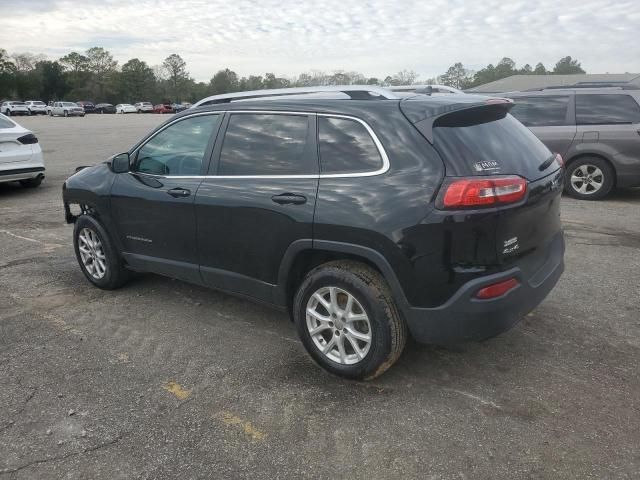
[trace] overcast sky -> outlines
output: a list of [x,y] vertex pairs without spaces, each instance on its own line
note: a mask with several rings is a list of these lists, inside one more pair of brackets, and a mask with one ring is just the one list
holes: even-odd
[[52,60],[73,50],[81,51],[93,46],[101,46],[111,51],[121,64],[136,56],[153,66],[172,53],[178,53],[186,60],[190,74],[198,80],[208,80],[217,70],[227,67],[242,75],[269,72],[289,76],[313,69],[359,71],[368,76],[384,76],[405,69],[415,70],[423,79],[441,74],[454,62],[461,61],[467,68],[478,69],[505,56],[513,58],[518,66],[541,61],[549,68],[562,56],[570,55],[578,59],[589,73],[640,72],[640,5],[638,1],[574,0],[491,0],[482,2],[473,0],[322,0],[57,0],[0,0],[0,47],[11,53],[29,52],[46,54]]

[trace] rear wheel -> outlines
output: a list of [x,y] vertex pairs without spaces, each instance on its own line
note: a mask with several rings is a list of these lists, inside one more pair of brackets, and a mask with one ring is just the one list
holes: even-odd
[[612,190],[614,183],[614,171],[607,161],[598,157],[583,157],[571,162],[568,166],[564,189],[567,194],[575,198],[586,200],[597,200],[606,196]]
[[299,287],[294,299],[293,314],[299,336],[308,352],[321,367],[333,374],[352,379],[372,379],[384,373],[400,356],[406,341],[406,326],[395,306],[390,290],[384,279],[378,272],[363,264],[351,261],[336,261],[319,266],[310,272]]
[[128,281],[130,273],[125,267],[123,262],[108,234],[98,220],[89,215],[82,215],[76,220],[74,231],[74,248],[78,262],[84,275],[91,283],[100,288],[110,290],[120,287]]
[[43,179],[42,175],[37,177],[29,179],[20,180],[20,183],[23,187],[28,188],[36,188],[41,185]]
[[63,114],[65,116],[63,117],[68,117],[68,111],[65,110]]

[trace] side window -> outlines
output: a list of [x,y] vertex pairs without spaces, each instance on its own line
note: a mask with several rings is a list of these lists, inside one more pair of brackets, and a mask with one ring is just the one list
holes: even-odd
[[137,172],[168,176],[183,175],[189,176],[200,175],[203,158],[212,134],[218,127],[221,121],[222,114],[189,117],[173,124],[161,131],[141,147],[138,151],[134,168]]
[[633,97],[623,94],[598,94],[582,95],[578,94],[576,97],[576,121],[578,125],[615,124],[630,124],[640,122],[640,107]]
[[526,126],[530,127],[541,126],[557,126],[566,125],[566,117],[569,101],[569,96],[539,96],[537,97],[517,97],[513,99],[515,103],[510,112],[514,116],[522,123]]
[[310,139],[309,119],[308,115],[236,113],[231,114],[221,149],[217,175],[223,176],[288,175],[317,174],[317,162],[313,150],[313,143]]
[[326,174],[354,173],[375,171],[381,168],[383,164],[381,154],[368,131],[360,122],[350,119],[318,116],[318,133],[321,168],[321,173]]

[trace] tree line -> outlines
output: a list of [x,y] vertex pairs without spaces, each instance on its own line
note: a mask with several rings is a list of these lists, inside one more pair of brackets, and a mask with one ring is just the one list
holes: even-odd
[[534,69],[527,64],[518,70],[514,61],[505,57],[495,65],[491,64],[475,73],[466,69],[462,63],[455,63],[442,76],[420,80],[416,71],[406,70],[382,78],[368,77],[358,72],[340,70],[328,73],[317,70],[300,74],[292,78],[280,77],[272,74],[241,76],[228,68],[222,69],[215,73],[209,82],[197,82],[189,74],[186,63],[178,54],[170,54],[160,65],[152,66],[137,58],[130,59],[120,66],[109,51],[101,47],[94,47],[82,52],[71,52],[56,60],[48,60],[44,55],[29,53],[8,54],[4,49],[0,49],[0,99],[37,99],[47,101],[64,99],[114,103],[133,103],[139,101],[165,102],[196,101],[207,96],[238,91],[293,87],[365,84],[380,86],[392,86],[440,83],[464,89],[519,73],[538,74],[584,73],[579,63],[570,57],[562,58],[550,72],[539,62]]

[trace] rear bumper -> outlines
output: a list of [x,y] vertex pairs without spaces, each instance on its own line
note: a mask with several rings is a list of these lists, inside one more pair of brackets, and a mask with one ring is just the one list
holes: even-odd
[[7,170],[0,170],[0,183],[16,181],[29,179],[34,178],[41,176],[44,177],[45,167],[34,167],[32,168],[26,168]]
[[[545,262],[533,275],[526,275],[521,268],[515,267],[500,273],[477,278],[465,284],[443,305],[433,308],[419,308],[409,307],[402,309],[409,328],[414,338],[421,343],[448,344],[487,339],[506,331],[542,302],[557,283],[564,270],[564,236],[560,232],[549,245]],[[481,300],[474,297],[478,290],[485,286],[515,277],[521,284],[497,299]]]

